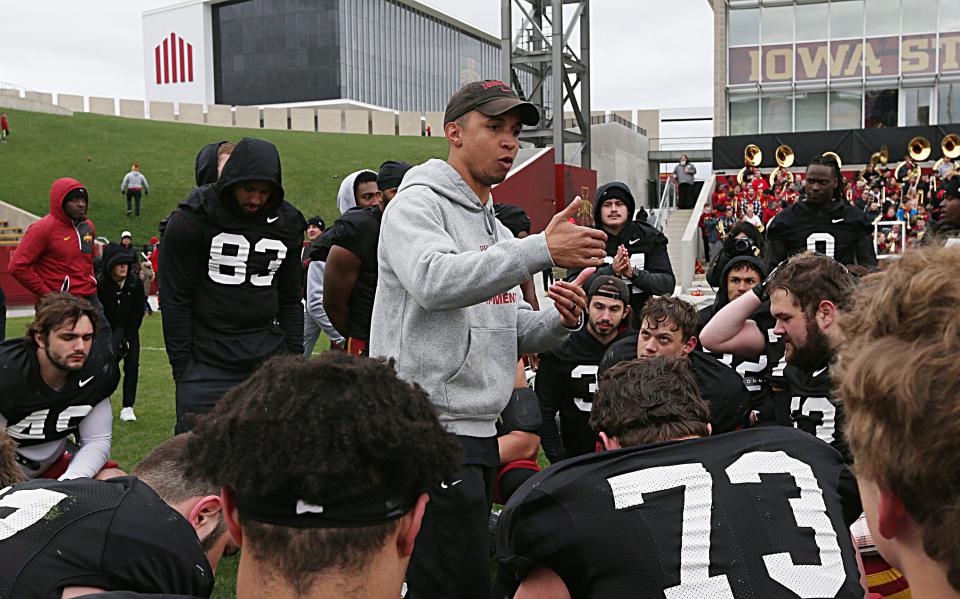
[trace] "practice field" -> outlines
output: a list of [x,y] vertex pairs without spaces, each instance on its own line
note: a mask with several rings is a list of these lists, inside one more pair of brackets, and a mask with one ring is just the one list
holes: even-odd
[[[277,145],[281,160],[283,183],[287,199],[302,211],[306,218],[319,213],[329,225],[339,215],[336,200],[340,182],[349,173],[362,168],[377,169],[385,160],[402,160],[416,164],[433,157],[446,157],[447,145],[443,137],[406,137],[338,134],[214,127],[77,113],[70,117],[4,109],[10,119],[11,135],[0,148],[0,200],[42,216],[49,212],[49,190],[54,179],[70,176],[82,182],[90,192],[90,214],[99,235],[118,242],[121,231],[129,228],[136,244],[144,244],[157,233],[157,225],[194,186],[194,159],[201,146],[223,140],[236,141],[245,136],[263,138]],[[139,164],[150,185],[150,194],[143,197],[142,219],[125,217],[126,199],[119,193],[120,183],[134,161]]]
[[[173,435],[175,419],[174,384],[164,348],[160,311],[151,316],[145,317],[141,331],[141,349],[140,372],[135,410],[138,420],[130,423],[120,422],[117,416],[121,408],[122,384],[112,396],[114,416],[112,458],[118,462],[124,470],[129,471],[157,445]],[[232,557],[221,561],[216,574],[217,582],[213,597],[217,599],[233,599],[236,581],[237,557]],[[13,318],[8,320],[6,330],[7,338],[22,336],[32,318]],[[322,335],[314,352],[319,352],[328,346],[328,340]]]

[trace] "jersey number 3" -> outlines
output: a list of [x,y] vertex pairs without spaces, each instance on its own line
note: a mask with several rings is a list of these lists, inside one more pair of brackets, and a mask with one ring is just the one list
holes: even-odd
[[[701,463],[688,463],[644,469],[608,478],[616,509],[627,509],[644,504],[644,494],[682,487],[684,491],[679,563],[679,585],[662,589],[666,599],[690,599],[704,597],[715,599],[736,599],[725,574],[709,575],[713,479]],[[766,554],[763,558],[767,573],[774,580],[802,598],[834,597],[846,579],[837,535],[827,514],[821,490],[810,466],[780,451],[772,452],[757,451],[744,454],[724,471],[732,485],[759,483],[763,474],[786,474],[791,476],[799,488],[799,497],[788,500],[798,526],[813,529],[820,560],[820,565],[795,564],[788,552]]]
[[[217,235],[211,241],[209,265],[208,272],[210,279],[217,283],[228,285],[241,285],[247,280],[247,262],[250,256],[250,242],[242,235],[223,232]],[[270,261],[267,266],[267,274],[254,274],[249,277],[251,285],[259,287],[267,287],[271,285],[274,277],[287,253],[287,247],[279,240],[267,238],[263,238],[254,245],[253,251],[257,253],[265,253],[276,250],[276,258]],[[236,249],[228,253],[224,253],[228,247]]]

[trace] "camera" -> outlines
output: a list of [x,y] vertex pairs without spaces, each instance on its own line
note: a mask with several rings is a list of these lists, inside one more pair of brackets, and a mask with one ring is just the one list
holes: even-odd
[[744,255],[753,254],[753,245],[751,240],[747,238],[739,238],[735,240],[734,248],[736,255]]

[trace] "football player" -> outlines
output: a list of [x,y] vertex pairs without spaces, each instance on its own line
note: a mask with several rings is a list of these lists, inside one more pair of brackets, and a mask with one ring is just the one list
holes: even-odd
[[[94,476],[107,465],[112,443],[112,416],[110,396],[119,384],[119,368],[111,349],[111,330],[97,327],[101,317],[98,310],[85,299],[64,293],[52,293],[43,297],[38,304],[34,321],[30,324],[25,337],[10,339],[0,343],[0,425],[17,444],[17,460],[25,476],[67,479]],[[65,453],[69,435],[76,435],[80,448],[71,456]]]
[[769,296],[770,312],[777,323],[772,333],[783,338],[786,364],[784,371],[785,394],[774,393],[774,420],[779,424],[800,428],[831,444],[849,460],[849,455],[843,435],[843,403],[835,398],[830,377],[830,367],[836,348],[843,341],[839,323],[845,311],[849,309],[854,285],[854,278],[841,263],[822,255],[806,252],[792,257],[772,273],[765,282],[722,308],[701,333],[701,340],[709,350],[755,357],[765,352],[771,331],[764,332],[753,316]]
[[[595,451],[597,439],[589,424],[590,411],[597,384],[597,371],[605,351],[612,343],[630,333],[625,327],[629,321],[630,309],[629,304],[630,294],[626,282],[619,278],[607,275],[594,276],[588,287],[586,319],[586,326],[571,334],[557,349],[541,354],[535,385],[536,394],[540,404],[542,419],[540,434],[547,457],[551,462]],[[556,418],[559,412],[560,428],[558,433]]]
[[779,213],[768,225],[767,265],[772,268],[791,255],[807,250],[822,253],[846,265],[857,264],[872,267],[878,265],[873,243],[873,228],[861,211],[843,198],[843,180],[838,163],[831,157],[817,156],[811,160],[807,170],[804,198]]
[[[618,276],[629,284],[631,293],[630,307],[632,315],[636,318],[645,302],[653,296],[670,293],[674,290],[675,278],[667,250],[668,239],[660,232],[649,224],[635,220],[636,202],[628,186],[621,182],[611,182],[600,187],[597,191],[593,214],[594,226],[607,234],[605,265],[598,268],[598,274]],[[571,269],[568,274],[568,280],[574,280],[579,273],[580,269]]]
[[246,137],[235,145],[216,183],[195,188],[169,218],[161,247],[164,340],[176,385],[177,433],[190,431],[195,417],[210,410],[226,390],[243,381],[252,369],[274,354],[303,352],[303,314],[300,289],[301,272],[300,253],[305,222],[301,213],[284,199],[279,156],[273,143]]
[[651,299],[640,313],[640,332],[629,335],[610,345],[602,358],[598,376],[602,377],[606,370],[619,362],[663,356],[677,357],[689,361],[691,369],[699,385],[701,395],[710,408],[713,431],[718,434],[742,428],[747,422],[751,404],[751,397],[741,376],[714,357],[696,349],[697,312],[692,305],[678,298],[667,296]]
[[[308,599],[344,596],[397,599],[428,500],[427,488],[438,483],[459,494],[462,480],[448,478],[458,467],[460,448],[456,437],[445,430],[425,393],[417,386],[403,382],[386,362],[327,351],[312,360],[291,357],[275,358],[256,371],[246,382],[232,390],[210,415],[200,421],[190,440],[188,474],[194,472],[222,487],[226,523],[231,534],[243,547],[237,579],[237,598],[294,597]],[[486,560],[486,547],[479,559]]]
[[960,486],[956,475],[960,470],[960,436],[958,412],[960,392],[960,332],[958,326],[960,251],[956,248],[934,248],[909,251],[882,274],[866,277],[843,321],[844,344],[840,346],[834,375],[847,415],[846,433],[856,464],[857,478],[872,538],[883,557],[908,578],[912,595],[916,599],[948,599],[960,597]]
[[710,413],[686,360],[673,357],[656,357],[613,366],[602,378],[590,420],[609,451],[564,461],[536,475],[515,493],[499,518],[498,555],[524,578],[515,599],[634,597],[638,599],[672,597],[822,597],[860,599],[864,594],[848,527],[860,514],[860,502],[852,476],[835,450],[805,434],[776,426],[710,437]]
[[0,490],[0,563],[0,598],[22,599],[83,596],[98,591],[124,590],[147,593],[175,593],[209,598],[214,584],[214,572],[222,554],[237,549],[227,532],[221,513],[221,500],[216,486],[183,477],[188,436],[177,436],[156,447],[134,470],[133,475],[104,480],[78,479],[66,481],[33,480]]
[[383,211],[396,194],[405,173],[413,166],[404,162],[388,161],[381,165],[376,181],[378,203],[370,207],[358,207],[348,210],[337,219],[318,245],[320,250],[310,255],[325,262],[323,285],[323,306],[335,329],[344,334],[346,351],[359,355],[367,355],[367,346],[370,335],[370,323],[377,284],[378,261],[377,254],[380,226]]

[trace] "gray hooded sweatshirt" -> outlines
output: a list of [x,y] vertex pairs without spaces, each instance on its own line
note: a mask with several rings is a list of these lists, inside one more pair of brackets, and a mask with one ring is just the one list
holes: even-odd
[[543,233],[517,240],[494,216],[492,200],[483,205],[461,176],[447,162],[435,159],[411,169],[383,215],[378,252],[379,276],[371,323],[370,355],[395,359],[399,377],[421,386],[429,395],[447,429],[457,435],[488,438],[496,434],[495,422],[511,396],[518,354],[551,350],[560,344],[571,331],[564,328],[554,307],[537,312],[523,301],[519,285],[535,273],[554,266]]

